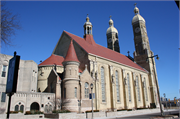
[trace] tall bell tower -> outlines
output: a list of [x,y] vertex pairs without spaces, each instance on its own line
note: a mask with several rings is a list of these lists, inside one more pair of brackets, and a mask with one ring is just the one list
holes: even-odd
[[135,5],[134,11],[135,15],[133,18],[132,22],[134,37],[135,48],[136,52],[135,50],[136,55],[135,53],[136,56],[145,55],[145,54],[148,55],[150,54],[150,50],[149,41],[147,34],[147,32],[144,18],[140,15],[139,10]]
[[118,37],[118,32],[116,28],[114,26],[113,20],[111,19],[111,15],[110,17],[109,24],[109,28],[108,28],[106,33],[107,39],[108,48],[113,50],[117,52],[120,52],[119,42]]
[[154,53],[150,50],[150,46],[148,37],[146,28],[145,19],[140,15],[139,10],[136,6],[136,2],[135,5],[134,11],[135,15],[132,20],[132,24],[134,36],[135,51],[134,52],[134,60],[137,64],[146,69],[149,73],[149,79],[151,97],[151,101],[153,105],[159,106],[158,98],[157,87],[158,84],[156,82],[157,78],[156,67],[154,58],[147,58],[154,56]]

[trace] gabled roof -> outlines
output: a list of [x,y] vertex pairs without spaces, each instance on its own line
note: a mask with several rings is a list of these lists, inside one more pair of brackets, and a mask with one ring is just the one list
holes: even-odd
[[73,44],[72,39],[70,44],[69,47],[69,48],[67,52],[66,56],[64,60],[64,62],[69,61],[74,61],[79,62],[79,61],[76,54]]
[[[142,71],[147,72],[146,70],[141,67],[137,64],[132,61],[124,55],[112,50],[102,46],[95,43],[95,44],[93,43],[93,46],[92,44],[88,42],[84,39],[80,37],[70,33],[66,31],[63,32],[65,33],[77,43],[89,54],[91,54],[102,57],[109,60],[117,62],[121,64],[135,68]],[[89,39],[93,41],[90,42],[95,42],[94,41],[93,37],[92,37]]]
[[41,63],[38,65],[41,66],[54,65],[56,64],[57,65],[63,66],[62,63],[64,60],[65,59],[61,56],[57,56],[59,55],[52,54],[51,56]]

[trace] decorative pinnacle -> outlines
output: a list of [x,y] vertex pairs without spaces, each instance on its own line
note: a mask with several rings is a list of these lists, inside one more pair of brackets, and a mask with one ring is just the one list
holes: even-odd
[[14,53],[14,57],[15,57],[17,53],[16,54],[16,50]]
[[129,53],[130,53],[129,51],[127,52],[128,54],[129,57]]
[[112,15],[111,17],[111,14],[109,18],[111,19]]

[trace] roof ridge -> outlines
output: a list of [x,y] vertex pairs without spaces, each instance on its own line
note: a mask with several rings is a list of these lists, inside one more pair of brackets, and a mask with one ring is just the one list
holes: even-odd
[[64,30],[63,31],[69,36],[67,33],[69,33],[73,35],[82,39],[83,39],[83,38],[74,34]]

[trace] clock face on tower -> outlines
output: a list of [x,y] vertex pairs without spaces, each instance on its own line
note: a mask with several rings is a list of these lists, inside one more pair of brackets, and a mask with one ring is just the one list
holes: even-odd
[[140,32],[140,28],[138,27],[135,28],[135,33],[136,33]]
[[111,37],[109,40],[108,38],[108,43],[111,43],[112,41]]

